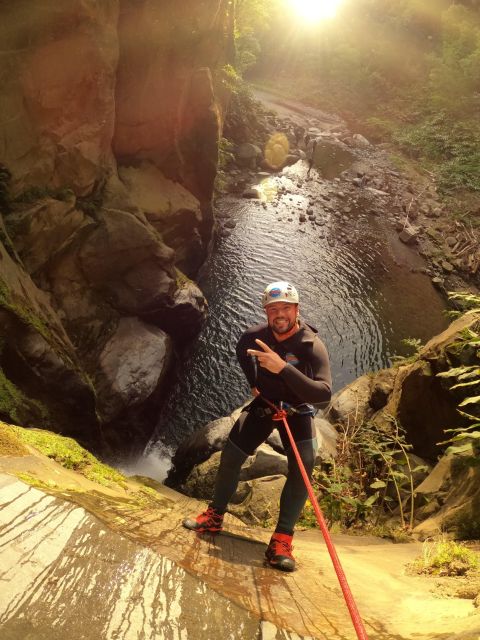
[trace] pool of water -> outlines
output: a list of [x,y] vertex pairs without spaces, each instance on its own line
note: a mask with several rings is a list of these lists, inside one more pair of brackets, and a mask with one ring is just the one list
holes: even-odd
[[[329,351],[335,392],[365,372],[389,366],[394,355],[408,353],[402,339],[417,338],[424,342],[447,325],[443,312],[445,305],[427,276],[420,272],[422,262],[416,253],[398,241],[389,224],[381,218],[350,210],[346,218],[342,212],[323,210],[321,197],[339,185],[326,180],[304,181],[307,163],[303,162],[264,182],[264,202],[227,197],[218,204],[218,216],[232,218],[237,224],[228,237],[217,236],[209,261],[203,268],[199,282],[209,302],[209,317],[200,335],[178,363],[176,378],[148,449],[150,455],[164,456],[195,430],[213,419],[226,415],[245,401],[250,391],[235,358],[235,343],[249,325],[265,320],[260,301],[262,290],[270,281],[287,280],[296,285],[301,297],[300,309],[302,318],[317,328]],[[313,207],[318,221],[300,221],[300,215]]]

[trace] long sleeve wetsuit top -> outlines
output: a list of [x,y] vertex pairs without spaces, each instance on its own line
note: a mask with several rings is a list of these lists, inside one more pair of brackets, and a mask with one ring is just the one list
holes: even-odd
[[[294,406],[301,403],[324,404],[331,399],[331,377],[328,353],[316,330],[301,320],[298,331],[284,341],[278,342],[268,324],[257,325],[247,330],[237,343],[236,352],[240,365],[251,387],[256,387],[263,396],[273,402],[283,401]],[[262,350],[254,339],[260,339],[279,355],[287,364],[280,373],[274,374],[256,364],[246,349]]]

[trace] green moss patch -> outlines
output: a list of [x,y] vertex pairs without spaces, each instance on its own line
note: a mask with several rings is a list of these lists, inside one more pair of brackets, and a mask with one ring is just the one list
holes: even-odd
[[7,378],[3,370],[0,367],[0,415],[5,418],[15,423],[21,424],[33,420],[41,426],[47,426],[51,422],[47,408],[40,402],[27,397],[18,387]]
[[15,434],[12,427],[0,422],[0,456],[12,456],[21,457],[29,454],[28,450]]
[[121,473],[97,460],[93,455],[83,448],[73,439],[42,430],[34,429],[24,429],[20,427],[10,427],[21,441],[32,446],[48,457],[54,460],[65,468],[73,470],[81,474],[88,479],[99,484],[107,486],[120,485],[123,489],[127,480]]
[[415,573],[423,573],[427,574],[448,576],[463,575],[468,572],[477,570],[480,565],[480,559],[478,553],[464,545],[466,544],[456,542],[452,540],[442,540],[433,542],[428,541],[424,543],[423,552],[422,556],[415,561],[410,569]]

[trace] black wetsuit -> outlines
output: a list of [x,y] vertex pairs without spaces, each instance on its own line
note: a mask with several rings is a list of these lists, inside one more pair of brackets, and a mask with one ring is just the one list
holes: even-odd
[[[256,387],[262,395],[272,401],[282,401],[295,405],[303,403],[324,403],[329,401],[331,396],[331,376],[327,351],[316,330],[300,320],[298,331],[284,341],[277,341],[270,327],[266,324],[258,325],[251,328],[244,333],[237,344],[236,352],[239,363],[251,387]],[[248,349],[262,350],[254,340],[260,339],[287,362],[287,366],[278,374],[274,374],[263,368],[255,366],[253,359],[246,353]]]
[[[259,445],[264,442],[275,428],[279,428],[279,433],[288,459],[289,469],[286,483],[280,501],[280,514],[276,532],[291,533],[305,502],[307,495],[289,440],[282,423],[274,422],[268,404],[263,401],[261,395],[277,405],[282,401],[295,408],[301,408],[305,403],[326,404],[331,398],[331,378],[328,354],[315,329],[300,320],[299,330],[284,341],[277,341],[270,327],[266,324],[255,326],[245,332],[240,339],[236,349],[237,357],[251,387],[259,390],[261,396],[254,399],[242,413],[232,428],[222,456],[212,505],[218,512],[223,512],[236,489],[241,466],[248,456],[253,454]],[[307,471],[310,476],[314,465],[317,446],[312,415],[293,412],[288,418],[289,426]],[[256,342],[257,338],[263,341],[283,359],[288,363],[280,373],[274,374],[258,365],[252,357],[247,354],[247,349],[262,350]]]

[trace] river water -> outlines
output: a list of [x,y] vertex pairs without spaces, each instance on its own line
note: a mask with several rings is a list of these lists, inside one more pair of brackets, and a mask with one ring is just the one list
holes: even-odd
[[308,209],[312,192],[338,188],[335,182],[303,181],[307,163],[300,162],[282,175],[265,180],[266,202],[230,197],[219,203],[219,215],[235,220],[236,226],[228,237],[217,237],[210,258],[203,269],[199,283],[209,303],[209,316],[201,334],[178,364],[177,377],[148,450],[150,457],[164,457],[195,430],[213,419],[227,415],[249,396],[249,388],[235,358],[235,345],[242,332],[250,325],[265,320],[259,299],[264,288],[271,281],[288,280],[298,288],[301,299],[301,316],[318,330],[329,351],[335,392],[365,372],[389,366],[393,356],[408,353],[402,339],[415,338],[425,341],[445,327],[444,303],[425,274],[419,272],[420,258],[396,238],[384,220],[354,212],[356,217],[345,236],[345,219],[326,212],[319,216],[321,224],[299,221],[299,213]]
[[[216,204],[220,231],[215,240],[210,257],[200,274],[199,283],[209,303],[209,316],[198,338],[178,361],[175,379],[150,443],[142,460],[137,463],[136,470],[163,479],[169,466],[169,460],[178,444],[209,421],[229,414],[249,397],[249,388],[235,358],[235,345],[242,332],[252,324],[265,321],[260,299],[266,284],[276,280],[287,280],[296,286],[300,295],[301,318],[317,328],[329,352],[335,392],[362,374],[389,366],[394,356],[412,352],[402,341],[410,337],[425,341],[446,327],[445,303],[422,270],[424,263],[416,252],[399,241],[387,209],[384,216],[372,215],[350,200],[338,200],[346,183],[343,164],[326,176],[314,171],[308,180],[306,161],[301,161],[276,176],[251,176],[252,184],[261,185],[262,201],[227,195]],[[302,221],[301,216],[313,212],[317,219]],[[223,224],[226,219],[235,227],[227,232]]]

